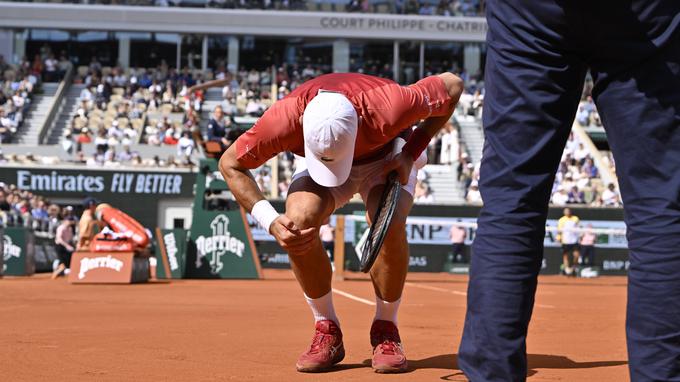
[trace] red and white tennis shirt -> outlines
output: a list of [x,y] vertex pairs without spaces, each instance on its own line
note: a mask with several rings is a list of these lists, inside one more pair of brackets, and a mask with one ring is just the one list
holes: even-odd
[[421,120],[433,116],[441,116],[448,115],[454,106],[442,79],[437,76],[427,77],[410,86],[402,86],[390,80],[356,73],[336,73],[321,76],[306,82],[268,109],[252,128],[239,137],[236,142],[237,156],[239,163],[248,168],[256,168],[280,152],[289,151],[300,156],[304,156],[304,144],[301,117],[308,103],[322,90],[342,93],[350,100],[360,118],[354,153],[354,164],[360,163],[379,158],[387,154],[391,148],[388,144],[395,138]]

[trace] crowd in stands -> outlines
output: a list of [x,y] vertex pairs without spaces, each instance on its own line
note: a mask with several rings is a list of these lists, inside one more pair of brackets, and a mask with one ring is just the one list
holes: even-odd
[[185,7],[239,9],[270,10],[352,12],[431,15],[448,16],[483,16],[485,7],[485,0],[61,0],[65,3],[100,4],[175,7]]
[[0,72],[2,75],[0,93],[0,143],[6,143],[11,142],[18,129],[22,126],[26,112],[29,108],[34,91],[39,87],[41,71],[40,68],[35,68],[25,59],[18,65],[12,65],[8,64],[3,56],[0,56]]
[[[593,206],[620,207],[622,203],[615,183],[603,184],[600,175],[600,171],[595,164],[593,158],[582,142],[572,133],[569,137],[558,168],[552,194],[551,203],[560,206],[571,204],[579,204]],[[604,157],[605,162],[613,163],[613,157]]]
[[61,207],[42,196],[37,195],[29,191],[19,189],[16,185],[0,182],[0,227],[22,226],[29,227],[38,232],[53,236],[61,221],[71,216],[75,218],[74,211],[72,206]]
[[[620,197],[615,184],[603,184],[599,171],[590,153],[583,143],[572,133],[571,133],[565,146],[552,188],[550,203],[556,206],[574,205],[603,206],[616,207],[621,205]],[[466,201],[471,204],[483,204],[478,184],[479,180],[479,163],[474,165],[469,162],[466,155],[462,155],[459,164],[460,180],[467,184]],[[605,158],[605,161],[613,159]]]
[[[592,91],[592,85],[590,81],[587,81],[584,91],[584,96],[579,104],[576,116],[576,121],[581,127],[588,128],[603,128],[602,122],[590,92]],[[611,183],[602,188],[601,194],[593,204],[607,206],[621,206],[622,203],[620,195],[615,184]],[[610,151],[602,151],[601,154],[605,165],[614,175],[616,170],[613,156]]]
[[130,150],[131,144],[146,143],[152,145],[170,145],[177,146],[177,164],[190,165],[195,144],[191,136],[193,130],[198,130],[202,100],[202,92],[190,93],[188,88],[201,79],[201,74],[192,73],[185,67],[180,73],[163,62],[157,68],[149,69],[132,69],[125,71],[118,67],[110,68],[102,66],[94,57],[88,67],[79,67],[75,82],[85,84],[78,99],[79,104],[70,126],[64,133],[62,145],[67,152],[75,154],[76,162],[84,157],[83,145],[93,143],[95,151],[88,164],[124,164],[139,165],[143,164],[140,154]]

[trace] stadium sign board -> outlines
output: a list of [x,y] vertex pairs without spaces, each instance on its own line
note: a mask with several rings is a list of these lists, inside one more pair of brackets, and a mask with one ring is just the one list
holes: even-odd
[[160,279],[180,279],[184,277],[186,268],[186,245],[187,235],[185,230],[179,229],[156,229],[156,239],[155,254],[157,261],[157,267],[156,276]]
[[73,254],[71,262],[71,271],[68,277],[69,283],[131,283],[146,282],[149,277],[149,263],[148,258],[136,256],[133,252],[98,252],[80,251]]
[[74,12],[72,4],[50,4],[1,2],[0,12],[13,16],[3,20],[4,27],[62,29],[66,26],[74,30],[100,30],[167,33],[175,33],[179,30],[185,33],[229,35],[283,36],[325,38],[352,38],[384,40],[484,42],[488,27],[484,17],[458,17],[427,15],[418,15],[311,12],[291,12],[272,10],[214,9],[162,7],[106,6],[78,5],[78,12]]
[[[184,180],[182,176],[176,173],[165,173],[122,171],[81,171],[38,169],[16,169],[13,183],[19,188],[42,194],[56,193],[103,194],[122,194],[139,196],[182,195]],[[192,186],[191,182],[188,187]]]
[[154,227],[158,225],[159,205],[162,201],[181,199],[189,200],[193,198],[193,189],[196,178],[196,173],[176,169],[172,171],[160,169],[139,169],[135,168],[95,169],[84,166],[71,166],[53,167],[2,165],[0,169],[0,178],[4,183],[17,185],[21,189],[28,190],[57,202],[65,204],[79,203],[87,195],[121,209],[147,227]]
[[34,255],[34,236],[31,230],[23,227],[8,227],[3,230],[2,240],[3,258],[2,270],[4,275],[23,276],[31,275],[35,272]]
[[206,159],[201,161],[200,167],[205,170],[198,174],[196,185],[193,213],[193,220],[187,243],[186,258],[186,278],[211,278],[220,279],[243,278],[262,278],[261,272],[256,250],[252,238],[250,229],[247,223],[245,211],[241,208],[226,210],[209,209],[204,199],[207,193],[224,191],[227,187],[224,181],[212,176],[217,170],[217,160]]

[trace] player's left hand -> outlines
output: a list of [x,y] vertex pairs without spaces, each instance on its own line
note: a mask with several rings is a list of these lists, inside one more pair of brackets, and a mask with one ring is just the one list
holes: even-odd
[[391,159],[386,161],[383,172],[385,176],[394,170],[396,170],[398,175],[397,178],[403,186],[408,183],[409,178],[414,162],[411,156],[407,153],[401,152]]

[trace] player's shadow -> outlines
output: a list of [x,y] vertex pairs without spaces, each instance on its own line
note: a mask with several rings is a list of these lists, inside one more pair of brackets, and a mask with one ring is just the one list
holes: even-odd
[[[565,356],[556,355],[534,354],[528,354],[528,377],[537,373],[537,369],[584,369],[624,365],[628,363],[625,360],[619,361],[604,361],[582,362],[574,361]],[[422,359],[409,361],[409,371],[414,371],[420,369],[433,369],[452,370],[457,372],[440,377],[440,379],[449,381],[465,381],[463,372],[459,370],[457,356],[456,354],[443,354]]]
[[[539,372],[535,369],[584,369],[624,365],[627,364],[627,361],[604,361],[582,362],[574,361],[565,356],[556,355],[534,354],[528,354],[528,376],[532,376]],[[462,371],[460,371],[456,354],[443,354],[417,360],[409,360],[409,373],[421,369],[438,369],[455,372],[440,377],[441,380],[450,381],[467,381]],[[366,359],[361,363],[344,364],[342,362],[327,372],[338,372],[346,370],[371,367],[371,359]]]

